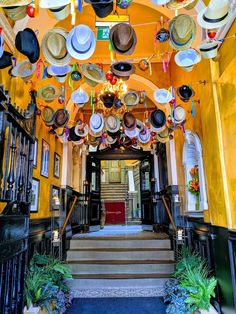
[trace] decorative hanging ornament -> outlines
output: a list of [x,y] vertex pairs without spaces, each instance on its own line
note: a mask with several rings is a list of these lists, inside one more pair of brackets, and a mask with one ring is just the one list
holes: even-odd
[[116,2],[118,7],[121,9],[126,9],[131,5],[133,0],[117,0]]
[[156,36],[156,40],[157,40],[162,43],[167,41],[169,39],[170,35],[169,30],[165,29],[164,26],[163,16],[162,15],[160,21],[161,25],[161,29],[157,32]]
[[117,79],[114,75],[110,81],[111,85],[115,85],[117,83]]
[[211,29],[213,30],[208,30],[207,33],[208,38],[212,40],[216,37],[217,31],[216,29]]
[[107,81],[111,81],[113,77],[113,76],[112,72],[108,72],[107,71],[106,76]]
[[32,5],[28,5],[26,8],[26,12],[29,17],[34,18],[35,16],[35,7]]

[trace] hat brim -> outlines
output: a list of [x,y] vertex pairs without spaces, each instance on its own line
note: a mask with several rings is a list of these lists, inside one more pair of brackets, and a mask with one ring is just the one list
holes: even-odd
[[79,130],[79,125],[75,126],[75,134],[81,137],[86,137],[88,135],[89,131],[88,125],[87,124],[85,124],[82,130],[83,131]]
[[[56,87],[52,86],[53,85],[49,85],[47,86],[46,86],[40,89],[37,93],[37,97],[38,97],[43,100],[47,102],[51,102],[58,97],[59,93],[59,92]],[[49,87],[53,88],[55,92],[55,94],[51,97],[47,98],[43,96],[43,92],[46,88],[50,88]]]
[[228,13],[226,17],[222,20],[218,22],[213,23],[215,22],[210,23],[205,21],[204,18],[204,14],[206,13],[207,9],[207,7],[204,8],[204,9],[199,12],[197,17],[197,21],[200,26],[205,29],[211,29],[220,28],[224,26],[229,20],[231,17],[231,15],[230,10]]
[[141,131],[139,132],[138,137],[138,141],[142,144],[148,144],[150,140],[151,136],[150,132],[147,128],[146,132],[148,132],[148,138],[147,136],[146,140],[143,140],[141,136]]
[[218,53],[218,51],[219,43],[215,42],[217,43],[204,43],[198,46],[198,48],[200,52],[202,57],[206,59],[211,59],[216,57]]
[[[36,68],[36,64],[32,64],[28,61],[23,61],[19,63],[14,67],[13,68],[11,71],[11,74],[16,77],[18,77],[25,78],[30,76],[33,75],[34,71],[35,73]],[[32,68],[30,73],[27,73],[27,75],[23,75],[25,76],[19,74],[19,69],[22,65],[23,64],[28,64],[26,63],[30,63],[32,67]]]
[[66,19],[70,14],[70,5],[68,4],[66,5],[60,5],[60,7],[50,8],[49,9],[49,10],[55,19],[59,21]]
[[[39,7],[46,9],[54,8],[62,6],[69,4],[70,4],[70,0],[40,0],[39,3]],[[29,2],[31,2],[30,0]]]
[[111,72],[116,76],[120,78],[127,77],[129,78],[134,72],[135,74],[135,67],[132,63],[131,65],[130,63],[131,69],[127,71],[122,71],[118,70],[115,68],[118,64],[122,63],[126,63],[124,62],[117,62],[113,64],[112,65],[110,68]]

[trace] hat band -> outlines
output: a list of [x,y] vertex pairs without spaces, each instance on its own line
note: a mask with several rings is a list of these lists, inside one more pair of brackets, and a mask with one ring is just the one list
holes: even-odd
[[71,45],[73,49],[74,50],[78,53],[81,54],[85,54],[86,53],[91,49],[92,45],[92,40],[88,49],[83,51],[78,50],[73,44],[73,40],[71,40]]
[[54,8],[48,9],[52,12],[59,12],[63,10],[66,6],[65,4],[64,6],[56,7],[58,8]]
[[217,45],[209,48],[200,48],[200,51],[205,52],[211,51],[217,49],[218,45],[217,43]]
[[204,14],[203,16],[203,20],[206,22],[211,23],[217,23],[222,21],[228,16],[229,12],[227,12],[223,17],[216,19],[211,19],[207,18]]
[[185,43],[181,44],[175,41],[173,37],[171,37],[172,40],[175,45],[180,46],[184,46],[185,45],[192,39],[193,35],[192,33],[190,37]]

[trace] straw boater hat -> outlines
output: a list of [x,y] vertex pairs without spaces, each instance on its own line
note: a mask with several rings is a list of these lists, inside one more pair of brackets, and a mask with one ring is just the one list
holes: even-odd
[[85,60],[90,58],[93,54],[95,50],[96,46],[96,38],[93,32],[87,25],[81,24],[76,26],[70,31],[68,35],[66,44],[68,52],[69,52],[72,57],[78,60]]
[[185,7],[186,10],[191,10],[195,7],[199,0],[194,0],[194,1],[186,6]]
[[96,134],[102,131],[104,127],[104,119],[102,114],[98,113],[94,113],[90,118],[90,130],[94,133]]
[[87,103],[89,101],[89,97],[87,93],[80,87],[80,88],[76,90],[71,94],[71,98],[72,102],[80,107],[83,107],[85,103]]
[[38,91],[37,96],[46,102],[50,103],[51,102],[59,96],[59,92],[58,92],[57,88],[52,85],[48,85],[48,86],[43,87]]
[[136,46],[137,40],[136,34],[134,30],[131,25],[124,23],[120,23],[113,26],[110,31],[109,36],[112,47],[112,48],[117,54],[124,55],[131,55],[134,51]]
[[151,135],[150,132],[150,130],[145,127],[146,128],[141,129],[139,132],[138,136],[138,140],[141,144],[145,144],[149,143]]
[[61,83],[65,82],[67,75],[71,70],[71,67],[68,65],[62,66],[52,65],[47,68],[48,75],[55,76],[56,80]]
[[104,83],[106,79],[105,76],[105,75],[102,70],[98,65],[89,63],[87,63],[80,66],[81,71],[85,78],[86,83],[91,86],[94,87],[98,84],[100,83]]
[[122,62],[117,62],[113,64],[112,65],[110,69],[113,74],[117,77],[123,80],[128,80],[131,74],[135,73],[135,66],[132,64],[127,62],[121,61]]
[[226,0],[211,0],[208,6],[198,13],[198,15],[197,19],[198,23],[202,28],[209,29],[214,29],[219,28],[225,25],[229,20],[231,15],[230,12],[230,1]]
[[173,99],[171,92],[166,89],[157,89],[154,93],[154,97],[155,101],[161,105],[165,105],[172,100],[172,97]]
[[174,110],[173,108],[173,119],[175,124],[181,124],[183,121],[184,123],[184,121],[186,117],[186,113],[185,109],[181,106],[177,106]]
[[85,0],[85,2],[91,4],[95,13],[98,17],[103,18],[107,16],[112,13],[113,9],[113,0]]
[[170,34],[169,43],[175,50],[184,50],[190,47],[195,39],[196,35],[196,24],[192,17],[188,15],[184,14],[180,14],[171,20],[169,27]]
[[175,61],[178,66],[181,67],[187,72],[191,71],[193,68],[193,66],[201,61],[201,55],[197,50],[191,48],[181,51],[179,51],[175,56]]
[[166,117],[164,111],[160,110],[161,109],[157,109],[153,111],[152,111],[150,119],[151,127],[153,131],[157,132],[161,132],[165,127],[166,121]]
[[107,116],[105,120],[105,126],[108,132],[109,131],[111,133],[115,133],[119,131],[120,127],[120,121],[118,117],[112,114],[111,114]]
[[170,9],[175,10],[183,8],[193,3],[196,0],[180,0],[182,1],[176,0],[170,0],[167,4],[167,8]]
[[127,130],[131,131],[135,129],[137,124],[135,116],[130,112],[125,112],[127,113],[124,113],[122,121],[122,125],[125,130]]
[[62,66],[66,65],[70,63],[71,57],[67,51],[66,45],[67,33],[65,29],[61,28],[53,28],[48,31],[44,36],[42,40],[42,51],[45,58],[48,63],[51,64],[55,65]]
[[49,9],[59,7],[70,4],[70,0],[39,0],[39,7],[46,9]]
[[50,107],[47,106],[42,109],[41,114],[42,119],[47,126],[52,126],[54,123],[54,118],[55,114],[54,110]]
[[168,142],[169,140],[169,130],[166,126],[161,132],[156,134],[156,138],[159,142],[164,143]]
[[211,42],[207,43],[203,43],[198,46],[198,48],[200,52],[202,57],[206,59],[211,59],[216,57],[217,56],[219,43],[217,42]]
[[132,91],[130,92],[129,92],[122,97],[122,103],[126,105],[127,107],[131,107],[136,106],[139,102],[139,96],[137,92]]
[[26,60],[17,64],[11,71],[12,76],[19,77],[21,77],[25,82],[29,81],[32,77],[34,72],[35,72],[36,68],[36,64],[32,64],[27,60]]

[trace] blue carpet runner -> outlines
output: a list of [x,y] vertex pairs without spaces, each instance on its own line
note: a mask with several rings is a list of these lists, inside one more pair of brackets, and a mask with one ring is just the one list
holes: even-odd
[[145,298],[88,298],[74,299],[72,306],[65,314],[155,314],[165,314],[166,307],[164,303],[162,298],[154,297],[149,297]]

